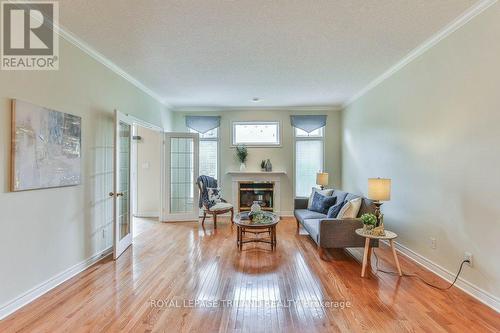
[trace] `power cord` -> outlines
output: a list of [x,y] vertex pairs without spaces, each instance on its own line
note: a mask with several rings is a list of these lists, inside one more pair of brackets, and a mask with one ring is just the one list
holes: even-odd
[[[464,264],[471,262],[468,260],[463,260],[460,265],[458,272],[456,275],[454,280],[448,287],[444,288],[434,285],[428,282],[424,279],[418,275],[414,274],[409,274],[403,273],[402,276],[407,277],[417,278],[421,280],[422,282],[431,287],[440,290],[445,291],[451,288],[456,282],[462,270]],[[375,249],[373,249],[373,253],[376,259],[376,261],[375,266],[376,270],[375,274],[379,274],[377,273],[380,272],[392,275],[399,275],[399,273],[397,272],[383,270],[378,268],[379,259],[375,251]]]

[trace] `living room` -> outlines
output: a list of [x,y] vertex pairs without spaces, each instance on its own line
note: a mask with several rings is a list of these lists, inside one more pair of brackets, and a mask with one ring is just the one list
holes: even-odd
[[353,1],[169,1],[157,2],[69,0],[65,1],[2,2],[0,181],[1,237],[0,332],[119,331],[301,332],[500,331],[500,273],[499,254],[500,210],[494,198],[500,185],[498,143],[500,64],[500,5],[497,0]]

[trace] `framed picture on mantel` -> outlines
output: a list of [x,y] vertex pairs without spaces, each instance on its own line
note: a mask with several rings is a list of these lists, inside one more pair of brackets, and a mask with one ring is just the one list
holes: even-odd
[[15,99],[12,101],[11,150],[11,191],[20,191],[78,185],[81,181],[81,117],[53,110]]

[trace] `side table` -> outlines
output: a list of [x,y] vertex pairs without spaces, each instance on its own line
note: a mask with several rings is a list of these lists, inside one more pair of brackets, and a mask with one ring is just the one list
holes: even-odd
[[397,238],[397,234],[393,232],[385,230],[385,236],[378,236],[369,234],[365,234],[362,228],[360,228],[355,230],[356,234],[360,236],[365,237],[365,245],[363,258],[362,267],[361,277],[364,277],[368,260],[368,256],[371,255],[370,242],[371,239],[385,240],[389,240],[390,246],[391,247],[394,259],[399,275],[402,276],[402,273],[398,259],[394,244],[394,239]]

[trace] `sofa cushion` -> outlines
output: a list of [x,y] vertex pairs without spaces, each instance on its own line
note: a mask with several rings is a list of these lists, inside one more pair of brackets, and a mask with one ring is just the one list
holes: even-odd
[[343,202],[345,201],[348,194],[347,192],[342,191],[338,190],[334,190],[333,194],[331,195],[337,197],[336,203]]
[[360,198],[360,196],[352,193],[347,193],[347,197],[346,195],[345,199],[348,203],[349,202],[353,200],[353,199]]
[[336,201],[336,197],[332,196],[326,196],[318,192],[315,192],[313,198],[312,206],[310,210],[324,214],[327,214],[329,208],[334,205]]
[[358,198],[355,198],[343,205],[337,217],[341,219],[346,218],[356,218],[358,214],[361,204],[362,198],[360,197],[356,197]]
[[308,202],[307,209],[311,210],[313,201],[313,198],[315,193],[319,193],[324,195],[327,196],[331,196],[334,191],[333,189],[323,189],[323,190],[313,187]]
[[364,214],[367,213],[375,214],[375,206],[374,201],[366,198],[363,198],[359,212],[357,217],[359,217]]
[[336,218],[343,205],[346,203],[342,201],[337,201],[334,205],[330,207],[327,213],[327,218]]
[[317,243],[319,243],[319,227],[321,219],[306,219],[303,224],[305,228],[313,240]]
[[325,216],[327,215],[316,212],[315,212],[305,209],[298,209],[294,211],[295,217],[303,224],[306,219],[322,219],[327,217]]
[[233,207],[232,204],[223,202],[220,202],[215,204],[209,208],[209,211],[214,212],[218,211],[227,210]]

